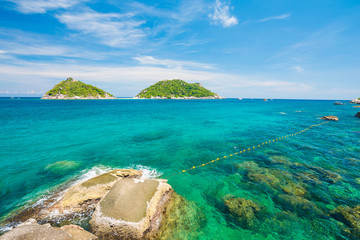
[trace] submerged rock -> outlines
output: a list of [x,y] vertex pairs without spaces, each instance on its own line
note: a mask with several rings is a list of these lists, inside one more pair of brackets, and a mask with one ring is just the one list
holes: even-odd
[[276,188],[280,185],[280,179],[268,172],[260,173],[253,172],[249,172],[247,175],[248,179],[254,182],[263,183],[269,186],[269,187]]
[[267,236],[269,232],[268,229],[271,229],[271,232],[280,234],[283,240],[284,239],[296,239],[296,235],[293,231],[289,231],[289,229],[296,229],[298,226],[298,220],[297,216],[293,213],[286,211],[280,211],[282,212],[278,212],[271,216],[264,219],[262,223],[266,225],[266,228],[262,227],[257,231],[264,231],[264,235]]
[[283,208],[283,209],[296,212],[301,215],[307,216],[308,215],[317,215],[322,214],[321,210],[317,208],[316,204],[300,196],[291,195],[285,194],[279,194],[276,199],[278,203],[280,203]]
[[292,182],[285,185],[286,186],[281,186],[282,190],[286,193],[292,195],[301,196],[305,196],[307,193],[306,189],[299,183]]
[[341,175],[339,175],[339,174],[329,170],[327,170],[323,168],[315,166],[305,165],[307,168],[312,170],[316,172],[320,177],[320,179],[322,179],[327,182],[331,183],[335,183],[342,179]]
[[41,225],[37,223],[35,219],[29,219],[29,220],[8,232],[0,237],[0,240],[44,240],[48,239],[55,240],[92,240],[99,239],[95,235],[88,232],[78,226],[73,225],[67,226],[61,227],[63,228],[52,227],[48,224]]
[[356,117],[360,118],[360,112],[359,112],[355,114],[355,118]]
[[164,212],[164,216],[160,227],[156,235],[150,239],[198,239],[201,232],[199,230],[206,221],[205,217],[200,208],[195,202],[189,201],[174,192],[171,196],[169,201]]
[[323,116],[325,117],[320,118],[324,120],[337,121],[339,120],[338,117],[334,116]]
[[241,163],[236,165],[237,168],[241,169],[245,169],[249,171],[255,171],[260,169],[260,168],[257,163],[256,163],[252,161],[245,161]]
[[356,207],[350,208],[351,207],[340,205],[342,206],[339,206],[335,209],[331,211],[331,216],[338,220],[342,222],[349,228],[345,228],[344,231],[346,234],[355,239],[360,239],[360,205],[354,206]]
[[224,203],[225,205],[233,216],[235,216],[238,221],[245,227],[252,227],[256,218],[261,209],[256,203],[251,200],[243,199],[245,198],[239,198],[232,197],[225,199]]
[[149,238],[155,234],[160,225],[164,209],[173,191],[170,185],[163,180],[148,180],[140,181],[136,179],[122,179],[116,182],[116,183],[102,200],[98,204],[90,222],[92,230],[99,236],[105,239],[140,239]]
[[[297,177],[306,181],[312,181],[317,183],[321,183],[321,180],[330,183],[335,183],[342,179],[341,175],[335,172],[322,168],[323,167],[314,166],[302,163],[298,163],[289,161],[286,157],[280,156],[271,156],[270,158],[270,162],[272,163],[284,165],[296,170],[302,169],[306,171],[301,173],[296,173]],[[314,173],[309,172],[309,170],[313,171]]]
[[80,163],[73,161],[60,161],[53,163],[49,164],[45,167],[45,171],[56,174],[60,174],[66,172],[77,169],[80,165]]

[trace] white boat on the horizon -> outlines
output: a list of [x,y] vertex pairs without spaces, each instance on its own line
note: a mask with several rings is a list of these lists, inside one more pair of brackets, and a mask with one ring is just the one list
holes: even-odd
[[238,100],[242,100],[242,98],[238,98]]

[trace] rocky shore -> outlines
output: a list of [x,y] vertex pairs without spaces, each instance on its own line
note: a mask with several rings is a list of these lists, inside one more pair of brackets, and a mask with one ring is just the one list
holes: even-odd
[[95,99],[116,99],[116,97],[111,96],[107,94],[103,97],[99,95],[95,96],[82,97],[78,96],[70,97],[68,95],[58,94],[51,96],[47,94],[45,94],[41,99],[59,100],[78,100]]
[[135,96],[134,99],[183,99],[187,100],[202,99],[225,99],[225,98],[218,95],[214,96],[208,97],[192,97],[194,96],[186,97],[169,97],[171,98],[156,96],[157,97],[143,98]]
[[[44,205],[40,210],[26,214],[26,220],[21,216],[11,219],[23,219],[22,223],[2,236],[1,235],[0,240],[29,239],[57,239],[61,240],[74,239],[82,240],[99,239],[154,239],[161,232],[167,232],[163,228],[164,222],[175,208],[179,197],[173,190],[171,186],[164,179],[143,179],[141,171],[130,169],[118,169],[103,174],[80,183],[76,184],[65,191],[62,196],[55,201]],[[73,220],[79,217],[88,218],[89,228],[85,230],[81,227],[73,224]]]
[[351,103],[355,103],[360,104],[360,99],[359,98],[357,99],[353,99],[351,102]]

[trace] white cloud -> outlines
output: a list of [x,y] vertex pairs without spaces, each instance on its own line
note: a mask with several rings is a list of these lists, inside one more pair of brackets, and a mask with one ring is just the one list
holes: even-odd
[[[281,52],[267,60],[281,59],[285,57],[290,58],[295,58],[299,60],[308,59],[313,56],[318,52],[325,49],[332,47],[336,44],[340,35],[347,28],[336,24],[331,24],[315,32],[304,39],[284,48]],[[288,61],[288,59],[285,60]]]
[[212,69],[214,68],[212,64],[207,64],[189,61],[182,61],[166,59],[157,59],[151,56],[143,56],[139,57],[135,57],[132,59],[134,59],[145,65],[155,65],[164,66],[168,68],[182,69],[185,68],[206,69]]
[[243,24],[256,23],[261,23],[270,21],[275,20],[283,20],[288,19],[291,15],[291,13],[286,13],[281,15],[268,17],[256,20],[250,20],[243,22]]
[[230,6],[223,3],[219,0],[216,0],[214,7],[213,6],[214,10],[213,14],[210,14],[209,16],[213,21],[216,24],[220,24],[224,27],[229,27],[238,24],[238,21],[236,17],[235,16],[231,16],[230,11],[229,13]]
[[283,14],[278,16],[273,16],[265,18],[258,20],[256,21],[259,22],[265,22],[273,20],[281,20],[288,19],[291,15],[291,13],[285,13],[287,14]]
[[[65,45],[62,40],[51,38],[44,34],[37,34],[9,28],[0,28],[0,45],[2,49],[0,49],[0,58],[22,55],[23,56],[48,56],[64,58],[65,57],[75,58],[98,59],[102,59],[109,55],[113,55],[118,54],[114,51],[108,52],[109,53],[104,52],[94,51],[86,49],[86,47],[80,46],[76,47]],[[13,59],[18,63],[19,59]]]
[[6,1],[12,2],[16,4],[16,10],[21,12],[24,13],[44,13],[48,11],[49,10],[60,9],[58,8],[64,9],[72,7],[82,2],[89,1],[87,0],[8,0]]
[[291,68],[297,72],[303,72],[304,70],[301,66],[297,65],[299,66],[295,66]]
[[[302,83],[278,80],[263,76],[240,75],[225,73],[214,72],[203,70],[192,70],[186,69],[151,66],[135,66],[131,67],[123,66],[109,66],[58,64],[53,64],[49,63],[39,64],[30,63],[19,66],[0,65],[0,79],[7,79],[7,81],[11,81],[14,88],[9,90],[17,90],[25,92],[32,88],[36,92],[50,88],[56,83],[69,77],[93,84],[118,96],[135,96],[142,89],[160,80],[169,79],[182,79],[188,82],[201,82],[206,87],[226,97],[273,97],[280,94],[291,93],[293,98],[297,94],[306,92],[312,90],[311,86]],[[27,85],[28,89],[22,89]]]
[[60,22],[65,24],[69,29],[76,30],[87,35],[93,36],[100,40],[103,44],[114,47],[125,47],[137,43],[146,36],[143,28],[139,27],[146,22],[132,19],[132,14],[101,13],[93,11],[88,12],[78,13],[67,13],[56,16]]

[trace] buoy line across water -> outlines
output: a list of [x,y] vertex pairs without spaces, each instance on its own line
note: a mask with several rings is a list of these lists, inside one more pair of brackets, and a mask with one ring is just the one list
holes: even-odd
[[228,158],[251,151],[253,151],[262,146],[269,144],[274,143],[278,141],[286,139],[290,137],[298,135],[311,129],[311,128],[319,126],[330,122],[331,121],[327,121],[319,124],[315,124],[309,127],[295,133],[284,136],[279,137],[262,143],[251,147],[245,148],[242,150],[229,155],[224,156],[220,158],[217,158],[208,162],[195,166],[192,167],[173,174],[172,175],[164,176],[163,178],[167,179],[186,172],[199,168],[204,167],[208,165],[219,161]]

